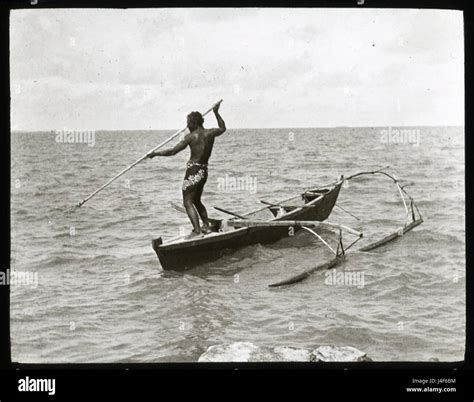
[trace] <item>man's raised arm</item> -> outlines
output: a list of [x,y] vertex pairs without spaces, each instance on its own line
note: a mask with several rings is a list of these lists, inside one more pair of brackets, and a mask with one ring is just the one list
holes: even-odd
[[211,134],[215,136],[218,136],[222,134],[226,131],[226,126],[224,121],[220,115],[219,110],[221,102],[219,102],[214,106],[213,111],[215,115],[216,119],[218,123],[218,128],[212,129]]

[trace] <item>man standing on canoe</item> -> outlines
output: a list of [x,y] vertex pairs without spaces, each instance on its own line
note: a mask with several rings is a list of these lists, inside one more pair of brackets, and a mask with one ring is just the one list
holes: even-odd
[[[172,156],[183,150],[189,145],[191,152],[190,160],[187,163],[185,176],[182,187],[183,201],[186,211],[193,227],[192,236],[199,236],[203,233],[209,233],[211,230],[209,225],[209,221],[206,209],[201,201],[202,192],[208,176],[208,161],[211,155],[214,143],[214,139],[226,131],[225,123],[219,113],[220,101],[212,108],[218,123],[218,128],[210,129],[204,129],[203,126],[204,119],[200,112],[191,112],[187,117],[187,126],[190,132],[179,142],[172,148],[166,150],[158,151],[149,154],[148,157],[152,158],[156,156]],[[199,215],[203,223],[202,229],[199,224]]]

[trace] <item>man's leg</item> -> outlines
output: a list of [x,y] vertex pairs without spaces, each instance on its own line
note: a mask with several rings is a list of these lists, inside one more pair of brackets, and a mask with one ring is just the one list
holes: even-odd
[[209,229],[209,221],[206,208],[205,207],[201,202],[201,198],[204,186],[201,186],[198,190],[197,188],[194,199],[194,204],[200,216],[204,226],[204,230],[205,232],[208,227]]
[[195,208],[194,203],[195,192],[188,192],[190,193],[183,194],[183,203],[189,218],[192,224],[194,233],[197,234],[201,233],[201,231],[199,223],[199,217],[197,213]]

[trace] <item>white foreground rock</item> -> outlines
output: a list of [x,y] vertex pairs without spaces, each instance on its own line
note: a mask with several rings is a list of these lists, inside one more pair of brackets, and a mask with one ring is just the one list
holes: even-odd
[[321,346],[313,351],[299,348],[287,347],[260,347],[248,342],[234,342],[236,343],[216,345],[209,347],[207,351],[200,356],[198,362],[351,362],[372,361],[364,353],[355,348],[347,346],[342,347],[332,346]]
[[367,357],[366,353],[363,352],[353,347],[348,346],[338,347],[328,345],[324,345],[319,347],[312,352],[311,351],[312,361],[316,362],[320,361],[325,362],[356,362],[371,361],[371,359]]

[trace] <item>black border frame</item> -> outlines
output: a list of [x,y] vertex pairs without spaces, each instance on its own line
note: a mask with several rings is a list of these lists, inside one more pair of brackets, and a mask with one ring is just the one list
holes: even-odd
[[[242,0],[226,4],[213,0],[162,0],[158,1],[92,0],[38,0],[38,5],[31,5],[30,1],[6,0],[0,4],[0,45],[2,113],[0,143],[2,172],[1,176],[0,211],[2,222],[3,240],[0,244],[2,259],[1,270],[6,271],[10,264],[10,94],[9,71],[9,11],[13,9],[34,8],[120,8],[177,7],[200,7],[284,7],[415,8],[463,10],[464,14],[465,54],[465,105],[466,217],[466,337],[465,361],[450,363],[394,362],[334,363],[209,363],[95,364],[24,364],[11,362],[9,286],[0,286],[0,400],[41,399],[72,400],[90,399],[91,391],[97,400],[146,400],[150,397],[162,400],[321,400],[321,390],[330,391],[329,400],[474,400],[472,326],[474,276],[470,270],[472,253],[473,219],[471,206],[472,178],[472,114],[468,113],[472,108],[472,58],[469,45],[472,44],[473,15],[468,1],[401,0],[397,1],[365,0],[365,5],[357,5],[357,1],[329,0],[295,0],[291,3],[280,0],[261,2]],[[457,379],[457,394],[436,395],[406,394],[404,389],[413,377],[449,377]],[[16,389],[18,378],[26,376],[57,379],[57,392],[55,396],[44,394],[20,394]],[[163,395],[164,391],[172,393]]]

